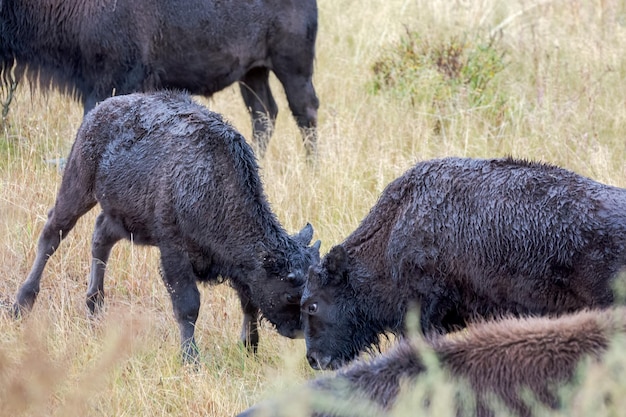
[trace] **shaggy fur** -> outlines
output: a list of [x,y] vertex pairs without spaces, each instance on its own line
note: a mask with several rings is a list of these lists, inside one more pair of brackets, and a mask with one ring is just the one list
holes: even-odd
[[227,2],[212,0],[188,0],[184,3],[171,0],[0,0],[0,89],[6,90],[10,82],[11,70],[14,64],[18,82],[25,73],[43,89],[54,87],[61,91],[75,94],[82,102],[86,113],[107,97],[141,91],[152,91],[166,88],[187,90],[192,94],[209,96],[236,82],[240,82],[241,94],[251,115],[254,137],[261,151],[265,150],[273,129],[278,110],[270,89],[268,72],[273,71],[283,85],[290,108],[302,132],[309,155],[315,151],[318,101],[312,82],[317,26],[317,6],[315,0],[270,0]]
[[87,115],[79,130],[70,154],[56,201],[39,239],[37,256],[29,276],[19,290],[15,304],[16,316],[31,308],[39,291],[42,272],[47,261],[81,216],[99,203],[102,211],[96,221],[92,245],[93,260],[87,298],[88,307],[93,313],[102,304],[104,295],[103,281],[106,263],[113,245],[122,238],[131,239],[135,243],[155,246],[160,249],[163,279],[170,294],[182,337],[183,355],[195,357],[194,326],[201,303],[196,281],[215,282],[227,278],[239,294],[245,315],[243,334],[244,343],[255,349],[258,343],[257,322],[259,309],[283,336],[296,337],[301,330],[299,304],[306,271],[310,264],[319,260],[319,241],[312,247],[307,247],[314,232],[309,224],[298,235],[291,237],[285,232],[271,210],[264,194],[254,153],[242,136],[216,114],[195,103],[185,94],[162,92],[153,94],[134,94],[107,99]]
[[[437,357],[447,376],[453,380],[466,382],[474,396],[475,407],[468,411],[459,405],[459,413],[464,416],[489,417],[494,416],[494,398],[516,416],[531,417],[535,411],[532,402],[528,402],[528,393],[540,406],[555,409],[561,408],[557,390],[572,380],[582,362],[587,358],[600,359],[607,349],[612,337],[626,333],[626,310],[620,308],[615,310],[590,310],[553,318],[538,317],[530,318],[508,318],[496,321],[474,322],[461,332],[433,337],[425,347],[418,348],[404,339],[386,353],[370,360],[359,360],[329,376],[320,377],[309,382],[301,395],[309,400],[309,405],[315,412],[306,411],[307,407],[301,407],[299,412],[288,415],[324,417],[339,416],[348,417],[384,415],[395,405],[400,392],[410,394],[416,382],[429,372],[422,359],[426,348]],[[285,403],[279,401],[262,403],[242,413],[237,417],[284,416]],[[371,401],[371,405],[360,409],[360,405]]]
[[551,165],[508,159],[489,160],[449,158],[421,162],[388,185],[375,205],[356,230],[339,245],[332,248],[320,264],[311,269],[305,289],[302,304],[309,362],[313,367],[336,368],[376,342],[385,331],[403,332],[406,312],[413,305],[420,306],[422,331],[445,332],[459,328],[475,318],[508,315],[544,315],[571,312],[588,307],[609,306],[613,301],[612,282],[626,264],[626,190],[603,184]]

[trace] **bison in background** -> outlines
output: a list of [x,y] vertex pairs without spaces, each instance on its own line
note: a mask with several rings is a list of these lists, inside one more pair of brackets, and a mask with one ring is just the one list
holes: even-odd
[[252,118],[253,136],[261,152],[265,152],[278,111],[269,84],[269,72],[273,71],[284,88],[291,111],[302,133],[308,156],[315,154],[318,100],[312,82],[317,26],[317,0],[263,0],[248,2],[224,2],[213,0],[189,0],[183,3],[172,0],[138,1],[126,0],[108,1],[86,0],[0,0],[0,90],[7,90],[11,81],[11,71],[14,65],[18,82],[25,73],[43,89],[54,88],[74,94],[82,101],[86,113],[99,102],[111,96],[164,89],[184,89],[193,94],[209,96],[236,82],[240,83],[241,94]]
[[476,318],[506,315],[544,315],[571,312],[588,307],[604,307],[613,303],[612,281],[626,265],[626,190],[596,182],[555,166],[506,158],[490,160],[447,158],[419,163],[388,185],[377,202],[355,231],[340,244],[332,248],[320,264],[311,268],[302,300],[303,321],[309,362],[313,368],[335,368],[377,343],[379,335],[387,331],[403,333],[406,311],[414,304],[420,307],[422,329],[425,333],[451,331]]
[[306,271],[311,264],[319,261],[319,242],[308,248],[314,230],[309,224],[297,235],[289,236],[281,226],[266,200],[253,151],[242,136],[216,114],[193,102],[188,95],[171,92],[160,92],[153,94],[134,94],[109,98],[85,116],[72,148],[54,206],[39,238],[37,255],[30,273],[18,292],[13,311],[17,317],[32,307],[39,291],[42,273],[47,261],[80,218],[99,202],[102,211],[96,221],[92,244],[92,262],[87,298],[89,310],[96,313],[104,300],[104,273],[111,249],[121,239],[158,247],[161,255],[162,277],[169,293],[180,330],[183,358],[192,361],[197,357],[194,329],[200,305],[200,296],[196,281],[217,283],[226,278],[238,293],[244,313],[243,342],[255,351],[258,342],[257,323],[259,312],[272,323],[282,336],[293,337],[301,335],[300,302]]
[[[471,323],[464,331],[445,335],[432,335],[427,343],[411,343],[408,338],[402,340],[387,352],[372,359],[360,359],[331,375],[325,375],[311,381],[299,391],[289,393],[288,401],[274,400],[263,402],[241,413],[237,417],[276,417],[280,416],[301,417],[355,417],[397,415],[390,413],[403,395],[416,395],[417,383],[427,378],[429,371],[425,357],[434,355],[444,372],[444,380],[466,383],[471,399],[455,405],[458,416],[493,417],[503,409],[516,416],[527,417],[544,414],[539,410],[564,408],[558,390],[573,381],[581,364],[587,359],[601,359],[615,336],[626,334],[626,310],[619,308],[614,310],[589,310],[553,318],[540,317],[512,318]],[[299,399],[298,404],[294,404],[293,398]],[[419,392],[421,399],[425,393]]]

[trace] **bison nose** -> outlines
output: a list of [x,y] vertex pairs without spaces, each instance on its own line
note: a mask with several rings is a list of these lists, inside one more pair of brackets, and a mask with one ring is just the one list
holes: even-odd
[[328,369],[331,362],[330,356],[322,356],[317,352],[311,352],[306,355],[308,361],[310,365],[313,369],[318,370]]

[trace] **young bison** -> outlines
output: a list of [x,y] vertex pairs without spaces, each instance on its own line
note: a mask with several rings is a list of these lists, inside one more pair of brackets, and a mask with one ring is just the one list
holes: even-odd
[[19,290],[14,307],[16,317],[31,308],[39,291],[42,273],[48,259],[80,218],[99,202],[102,211],[96,221],[92,244],[92,263],[87,299],[88,308],[93,313],[103,304],[105,267],[113,245],[124,237],[138,244],[157,246],[161,252],[162,277],[170,295],[181,335],[183,357],[193,361],[197,355],[194,337],[194,328],[200,305],[200,295],[195,281],[216,282],[222,278],[228,279],[239,295],[244,313],[243,342],[254,350],[258,344],[257,323],[259,311],[286,337],[296,337],[301,330],[299,304],[306,270],[312,262],[319,261],[319,242],[308,248],[313,231],[309,224],[297,235],[290,237],[281,226],[266,200],[253,151],[242,136],[216,114],[193,102],[188,95],[162,91],[153,95],[135,94],[111,98],[102,103],[85,117],[70,154],[55,204],[39,238],[37,256],[29,276]]
[[[474,322],[465,330],[454,334],[433,336],[429,342],[429,347],[418,348],[405,339],[384,354],[369,360],[359,360],[334,374],[310,381],[301,393],[302,403],[297,414],[292,404],[289,415],[324,417],[337,416],[384,416],[393,408],[400,393],[410,394],[418,381],[429,373],[422,358],[425,353],[434,353],[443,368],[445,377],[455,381],[466,382],[474,399],[475,409],[466,410],[459,406],[459,416],[494,417],[493,400],[497,400],[513,414],[522,417],[534,416],[534,404],[528,402],[527,392],[541,406],[553,409],[562,408],[558,389],[572,380],[583,361],[588,358],[600,359],[607,350],[613,336],[626,334],[626,310],[620,308],[615,310],[591,310],[558,317],[510,318],[494,321]],[[285,403],[268,401],[242,412],[238,417],[269,416],[283,416],[288,408]]]
[[555,166],[509,159],[484,160],[450,158],[419,163],[387,186],[377,203],[355,231],[326,255],[321,264],[310,269],[302,301],[303,320],[309,362],[315,368],[335,368],[377,342],[379,335],[387,331],[402,333],[405,314],[411,305],[420,305],[422,331],[446,332],[462,326],[474,318],[507,315],[541,315],[571,312],[587,307],[609,306],[613,301],[612,280],[626,264],[626,190],[598,183]]

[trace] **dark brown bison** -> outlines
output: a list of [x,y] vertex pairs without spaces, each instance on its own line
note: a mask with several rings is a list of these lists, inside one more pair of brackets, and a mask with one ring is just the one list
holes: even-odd
[[18,80],[26,73],[44,89],[52,87],[75,94],[82,102],[86,114],[98,102],[115,95],[169,88],[186,90],[193,94],[208,96],[236,82],[240,82],[241,93],[252,118],[253,135],[261,151],[266,148],[278,110],[270,89],[268,78],[271,69],[283,85],[290,108],[302,133],[309,156],[315,151],[318,101],[312,82],[317,24],[317,5],[315,0],[265,0],[241,2],[226,2],[214,0],[189,0],[184,3],[171,0],[140,1],[52,0],[43,2],[35,0],[0,0],[0,87],[5,90],[9,84],[13,65]]
[[332,248],[320,264],[310,269],[302,301],[303,321],[309,361],[314,368],[335,368],[377,342],[379,335],[387,331],[403,333],[406,310],[414,304],[420,306],[422,331],[446,332],[461,327],[474,318],[507,315],[541,315],[571,312],[587,307],[608,306],[613,302],[612,281],[626,264],[626,190],[603,184],[551,165],[508,159],[487,160],[448,158],[419,163],[388,185],[377,202],[355,231],[340,244]]
[[416,383],[428,375],[429,370],[423,357],[427,354],[436,357],[444,371],[444,377],[456,382],[465,382],[474,399],[465,405],[457,404],[459,416],[493,417],[498,406],[503,406],[515,416],[532,417],[537,409],[558,409],[563,407],[558,390],[571,381],[586,358],[601,359],[614,336],[626,334],[626,310],[619,308],[615,310],[589,310],[553,318],[540,317],[528,318],[515,318],[471,323],[465,330],[447,335],[435,335],[426,343],[413,344],[403,339],[387,352],[372,359],[361,359],[329,376],[323,376],[309,382],[300,393],[290,393],[289,398],[298,398],[303,403],[300,407],[284,401],[268,401],[242,412],[238,417],[314,416],[319,417],[344,416],[386,416],[393,408],[400,395],[410,395],[414,392]]
[[39,291],[42,273],[47,261],[81,216],[99,203],[102,211],[96,221],[92,244],[92,264],[86,303],[93,313],[103,304],[105,267],[113,245],[124,237],[138,244],[157,246],[161,254],[162,277],[170,295],[180,330],[184,359],[194,359],[197,355],[194,337],[194,328],[200,305],[200,295],[195,281],[216,282],[227,278],[239,295],[244,313],[243,341],[254,350],[258,342],[257,323],[259,311],[285,336],[294,337],[301,333],[299,304],[306,271],[311,263],[319,261],[319,241],[312,247],[307,247],[314,232],[309,224],[293,238],[286,233],[271,210],[264,194],[254,153],[243,137],[216,114],[193,102],[188,95],[169,92],[151,94],[133,94],[107,99],[86,115],[70,154],[55,204],[39,238],[37,256],[29,276],[19,290],[14,307],[16,316],[31,308]]

